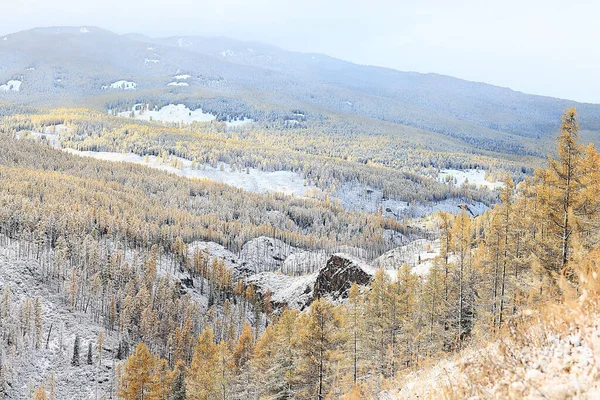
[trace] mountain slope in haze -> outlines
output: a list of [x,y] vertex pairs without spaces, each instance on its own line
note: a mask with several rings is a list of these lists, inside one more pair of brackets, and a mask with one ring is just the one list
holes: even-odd
[[[179,37],[154,39],[139,35],[119,35],[94,27],[52,27],[20,32],[0,38],[0,84],[15,80],[22,82],[19,91],[0,91],[0,100],[28,104],[51,103],[57,105],[67,103],[86,104],[90,98],[119,98],[123,91],[117,83],[125,81],[147,96],[208,95],[224,96],[238,100],[277,104],[280,111],[309,104],[323,109],[411,126],[457,138],[477,148],[519,154],[529,154],[518,138],[549,138],[555,133],[555,122],[566,107],[577,106],[581,123],[585,130],[600,131],[600,105],[576,103],[572,101],[529,95],[482,83],[476,83],[434,74],[422,74],[354,64],[318,54],[305,54],[286,51],[272,46],[220,38]],[[180,81],[174,77],[183,75],[190,78]]]

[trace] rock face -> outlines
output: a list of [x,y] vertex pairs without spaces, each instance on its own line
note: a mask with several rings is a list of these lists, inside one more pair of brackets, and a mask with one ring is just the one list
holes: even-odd
[[367,285],[370,281],[373,275],[373,269],[365,263],[351,256],[341,253],[337,253],[330,257],[325,267],[319,271],[313,291],[314,298],[321,297],[327,297],[335,300],[347,298],[349,289],[355,281],[358,285]]
[[311,304],[313,300],[319,297],[325,297],[335,301],[347,298],[349,290],[354,281],[360,285],[368,285],[374,273],[374,269],[359,259],[343,253],[336,253],[328,258],[326,265],[317,272],[308,275],[298,276],[290,276],[275,272],[267,271],[250,276],[246,279],[246,283],[254,285],[258,293],[264,295],[268,289],[271,293],[273,305],[278,309],[284,306],[302,310]]

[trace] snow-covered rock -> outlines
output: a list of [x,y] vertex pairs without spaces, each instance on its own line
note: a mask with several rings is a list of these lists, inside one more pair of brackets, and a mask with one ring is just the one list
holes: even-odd
[[325,266],[328,258],[325,252],[319,251],[306,251],[302,250],[291,254],[286,258],[281,268],[281,272],[288,275],[303,275],[317,271]]
[[193,253],[197,249],[204,251],[211,263],[215,258],[222,259],[225,263],[226,267],[232,271],[232,275],[235,280],[246,277],[254,273],[254,267],[249,265],[247,262],[240,260],[240,258],[220,244],[213,242],[208,242],[198,241],[190,244],[189,249],[190,253]]
[[251,240],[244,244],[240,253],[240,259],[246,262],[255,268],[256,273],[267,271],[280,271],[282,268],[287,257],[291,254],[298,251],[298,249],[277,239],[262,236]]
[[369,265],[357,258],[343,253],[338,253],[331,256],[328,260],[326,266],[319,271],[315,283],[313,291],[314,297],[326,297],[335,300],[343,299],[348,297],[348,291],[354,282],[360,285],[367,285],[370,281],[374,273],[374,269]]
[[289,276],[274,272],[263,272],[250,276],[246,281],[246,285],[253,285],[261,296],[264,296],[268,289],[271,293],[271,300],[276,309],[285,305],[290,308],[298,309],[302,310],[310,304],[314,298],[313,293],[314,286],[318,273],[297,277]]
[[289,276],[276,272],[266,271],[255,274],[246,279],[246,284],[252,284],[262,296],[269,290],[273,304],[277,308],[284,306],[301,310],[309,306],[316,297],[324,297],[334,300],[341,300],[347,298],[348,291],[354,281],[362,285],[368,284],[376,270],[363,261],[353,256],[341,253],[337,253],[329,257],[325,266],[318,271],[304,276]]

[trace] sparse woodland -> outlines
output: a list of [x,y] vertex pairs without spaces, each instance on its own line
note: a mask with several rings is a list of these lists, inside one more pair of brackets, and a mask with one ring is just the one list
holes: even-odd
[[[209,181],[189,180],[139,166],[82,159],[25,138],[17,139],[17,132],[65,123],[72,131],[59,137],[63,144],[81,149],[131,151],[141,155],[165,152],[203,163],[227,162],[240,167],[295,169],[322,188],[355,179],[386,189],[392,197],[419,196],[425,200],[440,200],[458,190],[425,180],[422,168],[417,175],[380,164],[345,169],[344,150],[360,143],[315,145],[313,136],[292,135],[278,140],[274,133],[218,131],[205,135],[192,128],[146,126],[142,124],[114,125],[101,117],[72,111],[5,117],[1,124],[0,159],[0,241],[18,246],[19,257],[37,262],[33,276],[56,293],[69,308],[100,324],[117,345],[110,360],[102,358],[103,334],[93,343],[65,343],[74,369],[85,363],[114,363],[114,390],[103,398],[144,399],[276,399],[375,398],[408,371],[503,334],[508,326],[519,326],[524,310],[539,309],[586,289],[581,266],[597,248],[600,219],[600,156],[593,146],[584,147],[579,140],[576,110],[568,109],[563,116],[556,156],[549,158],[548,165],[516,184],[511,174],[505,174],[498,204],[479,217],[441,212],[434,217],[441,244],[440,254],[426,276],[416,276],[406,264],[393,272],[379,269],[368,286],[353,285],[345,302],[339,304],[320,297],[307,310],[275,309],[268,294],[259,297],[252,286],[235,278],[222,260],[211,260],[203,251],[191,251],[189,245],[197,240],[214,241],[235,252],[249,239],[265,235],[308,250],[343,244],[360,247],[379,255],[389,247],[382,238],[385,229],[406,233],[407,226],[376,214],[350,213],[331,201],[249,193]],[[6,285],[0,299],[0,394],[11,395],[11,355],[35,352],[56,327],[48,326],[37,298],[15,299]],[[54,376],[46,376],[31,396],[35,399],[56,399]],[[203,305],[181,291],[182,279],[190,279],[209,302]],[[332,149],[328,156],[335,168],[318,169],[317,155],[305,149]],[[473,190],[468,196],[493,202],[491,195]],[[277,212],[278,220],[271,220],[266,211]],[[454,166],[449,159],[434,165]]]

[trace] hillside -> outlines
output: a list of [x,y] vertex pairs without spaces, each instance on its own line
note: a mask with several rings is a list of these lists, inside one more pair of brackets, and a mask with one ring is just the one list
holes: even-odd
[[[26,104],[52,103],[59,105],[84,103],[105,106],[108,99],[115,99],[115,93],[133,91],[148,98],[182,95],[189,97],[221,96],[241,102],[240,114],[250,113],[257,100],[278,112],[311,106],[332,112],[359,116],[417,128],[459,139],[473,148],[519,154],[538,154],[526,139],[552,138],[556,132],[553,123],[567,106],[577,106],[581,116],[581,123],[590,131],[600,131],[600,106],[518,93],[508,89],[432,74],[422,74],[356,65],[322,55],[293,53],[262,44],[241,42],[219,38],[184,37],[153,39],[139,35],[119,35],[94,27],[55,27],[37,29],[8,35],[0,41],[0,82],[21,81],[19,90],[5,90],[0,95],[4,100]],[[180,82],[174,77],[183,75],[190,77]],[[129,86],[121,86],[119,82],[130,82]]]

